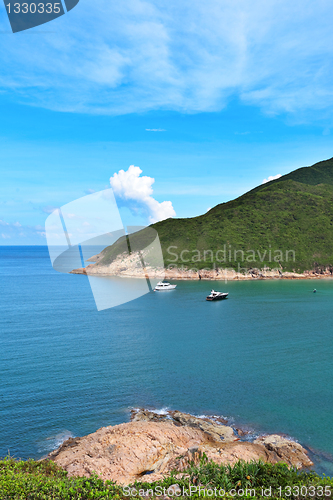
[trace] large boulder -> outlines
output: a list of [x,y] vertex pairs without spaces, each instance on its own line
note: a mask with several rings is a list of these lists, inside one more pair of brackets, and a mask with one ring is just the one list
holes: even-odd
[[203,453],[211,460],[219,464],[224,463],[234,464],[239,460],[249,461],[261,459],[266,462],[275,463],[282,461],[297,468],[308,467],[312,464],[305,449],[299,444],[276,435],[259,438],[255,442],[241,441],[234,435],[232,428],[207,419],[203,419],[179,412],[170,412],[166,416],[143,411],[133,413],[133,422],[102,428],[87,436],[68,440],[47,457],[66,469],[70,476],[90,476],[94,471],[104,480],[112,480],[125,486],[138,480],[150,482],[161,479],[166,474],[174,470],[183,471],[191,462],[198,463]]
[[51,459],[68,471],[70,475],[90,475],[94,470],[105,480],[113,480],[120,484],[127,484],[146,476],[145,479],[150,481],[161,478],[163,474],[172,470],[175,465],[175,459],[181,455],[185,455],[189,448],[195,449],[213,440],[199,429],[185,426],[176,426],[171,422],[154,422],[133,422],[102,428],[94,433],[84,437],[68,440],[57,450],[49,455]]
[[184,413],[177,411],[173,411],[169,413],[173,419],[183,425],[199,429],[207,434],[212,437],[214,441],[218,442],[220,441],[227,442],[231,442],[237,440],[234,431],[230,426],[219,424],[207,418],[203,419]]
[[131,421],[152,421],[156,422],[161,421],[170,421],[179,426],[187,426],[199,429],[207,434],[213,441],[220,442],[220,441],[227,442],[231,442],[237,440],[237,438],[232,427],[225,425],[227,421],[218,417],[214,419],[209,417],[201,418],[185,413],[178,411],[169,411],[162,414],[143,409],[132,410]]
[[276,454],[278,458],[277,461],[282,461],[294,466],[298,468],[307,467],[314,465],[308,457],[307,453],[303,447],[298,443],[287,438],[283,437],[279,435],[269,435],[260,437],[254,441],[255,444],[264,445],[266,449]]

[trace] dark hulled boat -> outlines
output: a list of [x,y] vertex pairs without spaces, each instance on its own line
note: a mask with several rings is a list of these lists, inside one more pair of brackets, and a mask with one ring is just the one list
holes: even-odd
[[218,291],[212,290],[210,294],[210,295],[207,296],[206,299],[208,301],[222,300],[227,298],[228,294],[229,293],[216,292]]

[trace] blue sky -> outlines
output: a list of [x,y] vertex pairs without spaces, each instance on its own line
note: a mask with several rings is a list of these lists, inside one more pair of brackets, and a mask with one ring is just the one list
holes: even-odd
[[[94,191],[110,187],[110,176],[133,165],[140,167],[143,176],[154,178],[151,197],[159,202],[170,201],[177,217],[189,217],[201,214],[214,205],[234,198],[262,182],[268,176],[282,174],[333,156],[333,33],[332,29],[333,7],[330,1],[236,1],[209,0],[205,2],[180,0],[119,2],[82,0],[71,12],[47,25],[12,35],[4,7],[0,5],[0,170],[0,244],[44,244],[44,223],[49,211]],[[126,224],[148,223],[151,215],[146,205],[133,215],[139,200],[121,199],[121,214]]]

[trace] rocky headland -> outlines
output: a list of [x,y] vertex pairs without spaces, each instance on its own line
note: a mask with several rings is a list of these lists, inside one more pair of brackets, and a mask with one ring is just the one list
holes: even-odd
[[262,461],[272,463],[284,462],[299,469],[309,467],[313,464],[306,451],[300,444],[281,435],[262,435],[250,441],[248,431],[243,429],[237,429],[229,425],[227,419],[216,417],[199,418],[176,410],[163,413],[140,409],[131,411],[131,422],[102,428],[87,436],[68,439],[56,450],[49,454],[46,460],[52,460],[69,472],[69,476],[90,476],[94,471],[104,480],[112,480],[118,484],[125,485],[141,480],[151,482],[161,479],[173,470],[182,473],[191,462],[198,463],[204,452],[208,459],[220,464],[233,464],[240,460],[248,461],[261,459]]

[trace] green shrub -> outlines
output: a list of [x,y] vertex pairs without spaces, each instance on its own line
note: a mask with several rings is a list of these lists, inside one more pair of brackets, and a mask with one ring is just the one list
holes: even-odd
[[66,471],[59,467],[53,461],[44,461],[40,462],[32,460],[26,461],[16,461],[10,457],[0,461],[0,500],[72,500],[119,499],[124,498],[122,489],[111,482],[103,482],[96,474],[89,478],[85,477],[69,477]]
[[[295,500],[306,499],[326,499],[331,497],[330,492],[333,487],[333,481],[330,477],[320,476],[313,472],[298,471],[282,463],[273,465],[261,462],[246,462],[240,461],[233,465],[218,465],[203,456],[199,465],[191,464],[182,474],[176,471],[166,476],[160,481],[149,483],[142,481],[136,482],[125,490],[111,481],[103,481],[95,474],[90,477],[69,477],[68,473],[51,461],[17,461],[10,457],[0,461],[0,500],[85,500],[106,499],[123,500],[127,499],[140,498],[140,490],[152,490],[155,494],[153,498],[170,498],[168,488],[176,483],[185,494],[173,498],[189,498],[186,494],[192,493],[191,498],[195,500],[201,498],[222,498],[218,494],[220,490],[224,490],[226,494],[224,498],[233,498],[242,499],[255,498],[260,499],[267,498]],[[129,496],[133,487],[137,493]],[[216,494],[210,494],[215,489]]]

